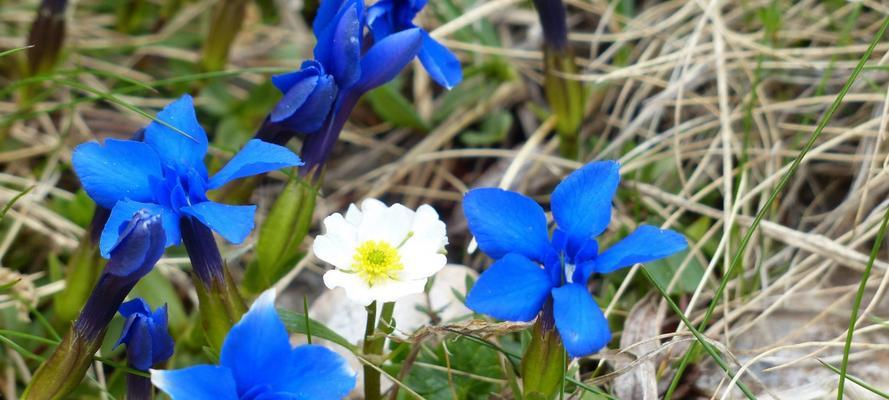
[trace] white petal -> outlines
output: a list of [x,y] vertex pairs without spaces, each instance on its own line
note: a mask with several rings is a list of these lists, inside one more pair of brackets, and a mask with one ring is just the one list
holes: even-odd
[[445,223],[440,221],[437,213],[430,205],[422,205],[417,210],[412,226],[413,236],[438,241],[438,248],[435,250],[442,250],[448,243]]
[[313,243],[313,249],[314,253],[317,258],[330,264],[339,269],[350,269],[355,250],[354,246],[350,248],[344,248],[342,244],[330,236],[322,235],[316,237]]
[[368,289],[372,297],[377,301],[382,303],[395,301],[409,295],[422,293],[426,284],[427,279],[419,279],[417,280],[398,281],[394,280],[379,283]]
[[376,212],[383,210],[387,208],[385,204],[379,200],[371,198],[369,198],[362,201],[360,208],[363,213]]
[[355,302],[366,306],[375,300],[381,303],[395,301],[403,297],[413,294],[422,293],[425,287],[426,279],[422,279],[403,281],[398,281],[392,280],[378,283],[372,287],[368,286],[364,280],[356,274],[351,274],[332,270],[326,272],[323,277],[324,282],[327,287],[331,289],[338,287],[342,287],[345,291],[348,298]]
[[424,279],[432,276],[442,269],[447,264],[447,259],[445,255],[436,253],[426,253],[409,258],[402,259],[405,267],[399,274],[399,279],[403,280]]
[[348,223],[341,214],[335,213],[325,218],[323,222],[325,229],[325,233],[316,237],[313,246],[315,254],[318,258],[331,264],[339,268],[347,268],[350,266],[355,250],[358,245],[356,228]]
[[384,241],[395,247],[399,246],[407,237],[413,221],[414,212],[408,208],[400,204],[395,204],[390,207],[381,209],[363,210],[364,214],[361,222],[358,228],[358,238],[360,242],[371,240],[379,240]]
[[348,209],[345,215],[345,220],[350,224],[356,227],[359,225],[363,215],[362,211],[353,203],[349,205]]
[[348,298],[353,301],[365,306],[374,301],[369,289],[365,281],[355,274],[346,273],[335,270],[329,270],[323,276],[323,280],[325,284],[329,289],[333,289],[339,287],[343,288]]

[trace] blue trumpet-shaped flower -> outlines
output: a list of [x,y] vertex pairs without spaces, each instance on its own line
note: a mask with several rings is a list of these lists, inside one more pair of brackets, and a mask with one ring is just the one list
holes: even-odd
[[172,356],[174,343],[168,331],[168,314],[166,305],[159,307],[153,312],[145,300],[141,298],[137,298],[121,305],[119,311],[126,321],[120,337],[115,346],[126,343],[128,364],[131,367],[139,370],[146,371],[153,366],[164,362]]
[[[427,33],[413,25],[411,20],[424,4],[418,2],[407,5],[383,1],[366,11],[363,0],[323,0],[313,24],[313,30],[318,42],[314,49],[314,60],[304,62],[300,70],[290,73],[276,76],[271,79],[283,96],[256,134],[257,138],[273,143],[283,144],[296,134],[307,135],[302,152],[307,167],[302,171],[309,171],[325,162],[345,123],[361,96],[393,79],[418,54],[434,79],[449,88],[460,81],[462,74],[458,60],[445,48],[430,38]],[[373,25],[369,32],[372,36],[372,45],[365,42],[369,19]]]
[[109,323],[131,290],[143,276],[149,273],[164,251],[166,239],[160,216],[143,209],[135,212],[124,222],[114,227],[119,233],[117,240],[110,248],[110,259],[76,320],[52,354],[36,372],[21,398],[28,399],[51,399],[63,398],[76,388],[93,362],[93,356],[101,345]]
[[542,208],[531,199],[519,193],[493,188],[472,189],[464,198],[464,210],[471,230],[482,250],[496,260],[480,277],[468,295],[466,303],[472,310],[500,319],[514,321],[530,321],[550,304],[552,318],[568,353],[573,357],[588,355],[606,346],[611,337],[607,320],[588,290],[587,281],[595,273],[608,273],[624,267],[669,256],[688,247],[685,239],[676,232],[643,225],[619,242],[601,253],[596,239],[607,227],[611,218],[611,202],[619,182],[619,164],[612,161],[591,163],[569,175],[554,190],[550,201],[556,227],[551,239],[548,234],[546,217]]
[[[427,5],[427,0],[380,0],[368,9],[368,22],[374,37],[376,41],[382,40],[392,34],[417,27],[413,22],[414,17]],[[457,85],[462,79],[462,71],[460,63],[456,56],[448,49],[429,35],[426,31],[422,31],[423,43],[418,53],[418,57],[431,78],[443,87],[450,89]]]
[[161,216],[168,246],[177,244],[181,241],[180,218],[190,217],[216,232],[229,241],[237,244],[244,240],[254,226],[255,205],[237,206],[222,204],[208,200],[206,191],[220,187],[233,180],[291,166],[301,165],[300,159],[287,148],[253,139],[213,176],[209,177],[203,161],[209,147],[207,135],[196,119],[192,98],[187,94],[168,105],[157,115],[157,119],[145,128],[143,141],[106,139],[104,145],[94,142],[81,144],[75,149],[72,159],[73,166],[86,191],[99,206],[112,210],[101,234],[99,245],[102,255],[107,257],[120,236],[119,226],[139,209],[146,209]]
[[[141,297],[120,305],[119,313],[127,319],[116,347],[125,342],[127,349],[127,359],[129,368],[147,372],[151,367],[166,362],[173,354],[174,342],[168,331],[167,306],[165,305],[158,308],[153,312],[145,301]],[[127,400],[152,400],[152,386],[149,379],[141,375],[127,374]]]
[[113,229],[119,233],[109,249],[110,259],[73,327],[83,338],[92,339],[100,336],[130,291],[143,276],[147,275],[163,254],[166,238],[160,215],[143,209],[131,213],[125,221],[117,222]]
[[355,372],[350,369],[344,358],[325,347],[314,345],[304,345],[291,348],[287,332],[274,306],[275,294],[273,289],[263,293],[254,303],[250,309],[228,334],[223,345],[219,365],[200,365],[178,370],[151,370],[151,379],[155,386],[165,392],[174,400],[295,399],[311,399],[315,400],[340,399],[347,395],[355,385]]

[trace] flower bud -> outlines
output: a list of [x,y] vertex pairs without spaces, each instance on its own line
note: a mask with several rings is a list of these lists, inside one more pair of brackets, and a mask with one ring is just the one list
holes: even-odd
[[129,221],[120,226],[120,235],[116,244],[111,248],[110,259],[79,316],[54,352],[37,371],[22,396],[23,399],[53,399],[62,398],[76,388],[79,384],[93,360],[93,356],[101,345],[107,326],[131,290],[141,278],[149,272],[162,255],[165,247],[166,239],[160,216],[151,214],[146,210],[138,210]]
[[27,57],[28,75],[35,76],[49,71],[56,65],[65,37],[65,13],[67,6],[67,0],[43,0],[40,5],[28,36],[27,44],[34,46],[27,50]]
[[543,29],[544,39],[544,70],[545,74],[544,89],[548,103],[557,118],[556,129],[560,136],[560,147],[563,157],[578,158],[578,147],[577,138],[585,107],[583,88],[580,82],[575,79],[564,77],[577,72],[574,55],[568,43],[566,16],[566,10],[562,0],[533,0]]
[[[120,305],[119,313],[127,319],[116,346],[126,343],[128,367],[146,372],[152,367],[166,362],[173,354],[174,342],[168,331],[167,305],[165,305],[152,312],[148,304],[141,297]],[[152,396],[152,386],[148,377],[132,374],[127,374],[127,400],[150,400]]]

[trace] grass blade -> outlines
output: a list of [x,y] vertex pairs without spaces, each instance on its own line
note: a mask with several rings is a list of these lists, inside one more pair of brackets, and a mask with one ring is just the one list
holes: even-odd
[[[889,17],[886,17],[877,33],[833,102],[820,120],[815,130],[799,154],[793,161],[786,173],[782,176],[774,190],[770,194],[767,200],[758,211],[750,227],[743,237],[738,248],[713,297],[698,328],[702,332],[706,327],[730,280],[739,266],[750,240],[767,212],[771,209],[772,205],[797,171],[804,158],[813,147],[827,124],[831,119],[860,73],[889,26]],[[689,347],[679,365],[675,376],[664,398],[669,400],[698,345],[697,341]]]
[[838,392],[837,398],[841,400],[844,396],[844,387],[852,341],[860,307],[866,287],[869,276],[886,234],[887,228],[889,228],[889,206],[883,217],[882,222],[873,245],[869,259],[862,276],[853,305],[846,337],[843,351],[843,355],[839,373]]

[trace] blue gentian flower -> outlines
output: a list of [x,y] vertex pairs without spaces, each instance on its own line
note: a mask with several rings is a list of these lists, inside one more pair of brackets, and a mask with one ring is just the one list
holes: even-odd
[[166,246],[180,244],[180,220],[186,217],[194,220],[218,233],[228,241],[237,244],[243,241],[253,228],[255,207],[251,205],[237,206],[222,204],[208,200],[206,191],[220,187],[233,180],[291,166],[301,165],[299,158],[286,148],[258,140],[252,140],[213,176],[209,178],[204,162],[208,147],[208,137],[197,121],[191,96],[185,95],[168,105],[157,115],[157,120],[145,127],[143,140],[123,140],[107,139],[103,145],[96,142],[83,143],[76,148],[72,157],[73,166],[86,191],[98,205],[112,211],[98,241],[101,254],[106,258],[121,234],[117,227],[137,210],[146,209],[161,216],[166,234]]
[[[143,298],[137,298],[121,305],[119,311],[126,321],[120,337],[115,346],[125,343],[127,347],[127,363],[130,368],[147,372],[151,367],[164,363],[173,355],[174,343],[168,331],[167,305],[163,305],[153,312]],[[152,387],[150,380],[144,376],[133,374],[127,374],[127,400],[149,400],[153,398]]]
[[80,335],[89,340],[102,336],[106,327],[130,291],[141,278],[148,274],[164,252],[166,237],[160,215],[152,213],[145,208],[131,213],[128,219],[117,223],[113,228],[118,234],[109,249],[110,259],[73,327]]
[[357,101],[364,93],[394,78],[416,55],[422,42],[420,29],[408,29],[386,41],[380,40],[365,53],[362,52],[363,35],[366,26],[363,0],[324,0],[312,25],[317,41],[314,51],[315,59],[304,62],[300,70],[275,76],[271,80],[284,96],[269,115],[266,122],[256,137],[276,143],[285,143],[294,133],[315,134],[329,129],[338,115],[345,114],[346,119]]
[[164,362],[172,356],[174,343],[168,331],[168,314],[166,305],[159,307],[153,312],[145,300],[141,298],[137,298],[121,305],[119,311],[126,321],[120,337],[115,346],[126,343],[128,364],[132,368],[143,371],[147,371],[153,366]]
[[166,238],[160,216],[143,209],[135,212],[127,221],[114,227],[119,233],[117,241],[110,246],[110,258],[79,315],[52,354],[35,373],[21,398],[32,399],[67,398],[67,394],[76,388],[93,362],[93,356],[102,344],[108,325],[126,297],[139,280],[149,272],[164,252]]
[[[318,42],[314,49],[314,60],[306,61],[298,71],[273,77],[272,82],[281,92],[283,96],[256,134],[257,138],[282,145],[296,134],[306,134],[302,155],[306,163],[303,173],[313,170],[325,162],[345,123],[361,96],[393,79],[418,54],[434,79],[449,88],[458,83],[462,75],[458,60],[445,48],[430,38],[427,33],[413,25],[411,21],[424,4],[419,1],[405,7],[400,3],[381,2],[366,11],[363,0],[323,0],[313,23],[313,30]],[[373,24],[370,29],[371,38],[365,37],[369,18]],[[365,43],[372,38],[372,44]]]
[[[427,5],[427,0],[380,0],[368,9],[368,15],[369,25],[376,41],[381,40],[396,32],[417,28],[413,21],[414,17]],[[462,69],[459,61],[453,53],[423,30],[422,32],[423,42],[419,52],[418,57],[431,78],[444,88],[451,89],[462,81]]]
[[611,337],[608,322],[587,288],[587,282],[594,273],[604,274],[628,266],[665,257],[687,248],[686,240],[676,232],[643,225],[621,241],[601,253],[596,239],[607,227],[611,218],[611,202],[619,182],[619,163],[611,161],[591,163],[572,173],[555,188],[550,202],[556,227],[551,240],[548,236],[546,215],[541,207],[531,199],[519,193],[493,188],[472,189],[464,198],[464,210],[470,228],[481,250],[496,260],[480,277],[467,296],[466,304],[470,309],[499,319],[513,321],[532,321],[542,310],[544,318],[552,318],[569,355],[578,357],[594,353],[607,345]]
[[324,347],[316,345],[303,345],[291,348],[288,334],[274,306],[275,293],[273,288],[263,293],[228,334],[221,350],[220,365],[199,365],[177,370],[151,370],[151,379],[154,385],[166,393],[174,400],[299,399],[323,400],[328,399],[341,399],[351,391],[355,384],[355,375],[343,357]]

